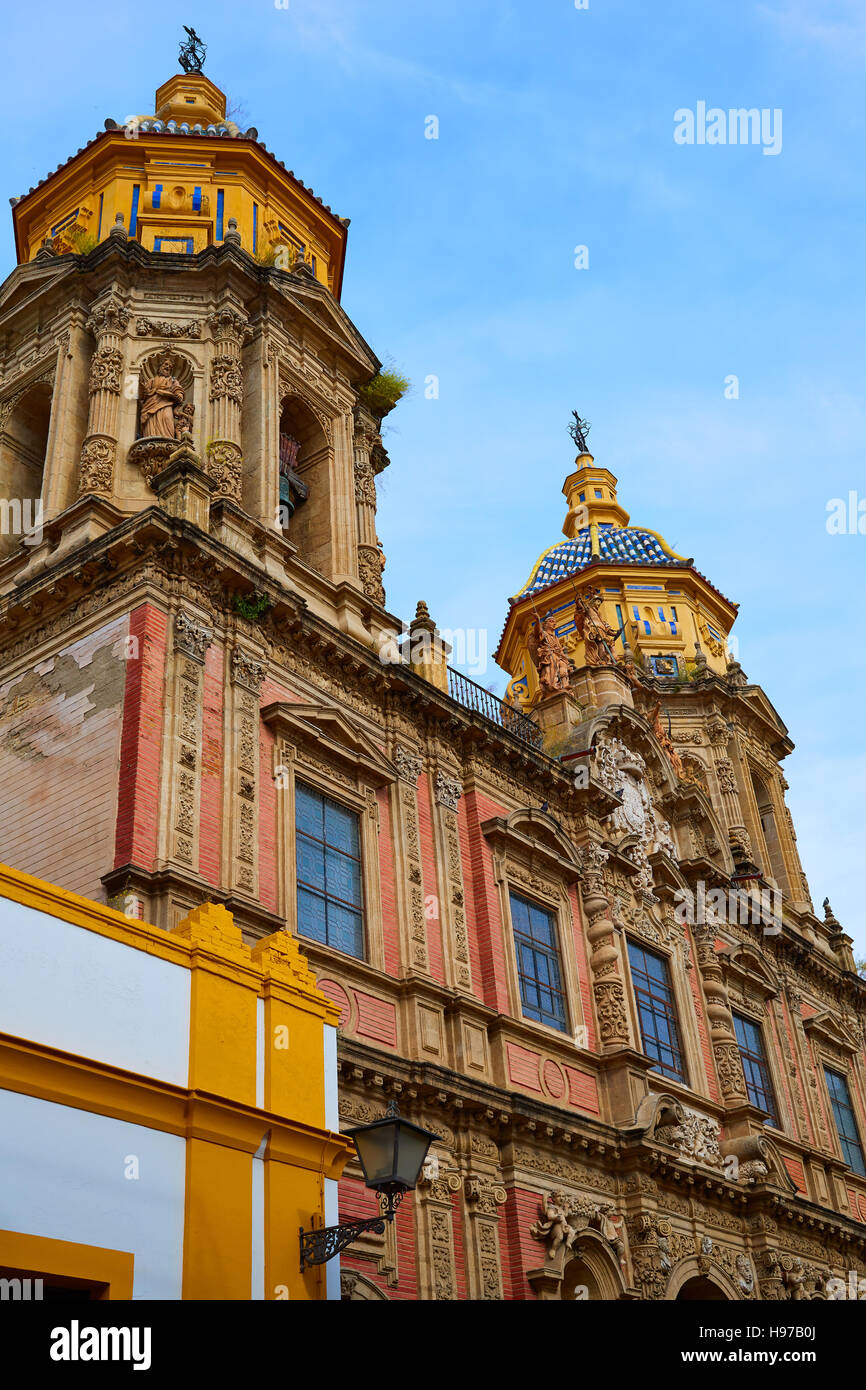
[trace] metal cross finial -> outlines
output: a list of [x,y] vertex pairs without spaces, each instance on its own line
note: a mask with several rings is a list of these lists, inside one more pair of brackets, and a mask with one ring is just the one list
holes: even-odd
[[587,436],[591,427],[590,423],[580,417],[579,413],[576,410],[572,412],[573,420],[569,428],[569,432],[577,448],[582,452],[588,452],[587,440]]
[[184,71],[188,73],[198,73],[202,71],[203,64],[206,53],[206,46],[197,34],[194,29],[184,25],[185,31],[189,37],[187,41],[181,43],[179,51],[179,62]]

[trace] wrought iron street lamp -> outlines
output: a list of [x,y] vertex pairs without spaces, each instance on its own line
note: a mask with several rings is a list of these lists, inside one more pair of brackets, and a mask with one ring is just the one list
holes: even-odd
[[325,1263],[338,1254],[365,1231],[383,1234],[386,1222],[393,1221],[395,1213],[406,1192],[416,1187],[429,1147],[437,1135],[401,1118],[396,1102],[392,1101],[382,1119],[346,1132],[346,1136],[354,1141],[367,1186],[377,1191],[380,1205],[379,1216],[308,1231],[300,1230],[301,1269]]

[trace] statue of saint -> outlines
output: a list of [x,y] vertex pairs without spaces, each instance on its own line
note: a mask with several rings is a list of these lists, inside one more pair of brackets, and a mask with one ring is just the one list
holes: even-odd
[[540,684],[545,693],[569,689],[570,662],[556,633],[554,614],[547,614],[543,624],[533,623],[528,635],[528,645],[530,656],[537,670]]
[[167,352],[160,361],[155,376],[141,375],[140,394],[142,398],[141,417],[141,437],[179,438],[175,423],[175,408],[184,402],[184,392],[179,382],[172,374],[176,360],[173,354]]
[[601,592],[596,588],[591,588],[577,598],[575,605],[574,618],[577,635],[583,640],[585,649],[585,661],[588,666],[613,665],[616,661],[612,645],[618,635],[600,614]]
[[675,747],[671,738],[663,726],[660,713],[661,709],[660,701],[657,701],[648,717],[654,733],[666,754],[678,779],[682,779],[684,775],[684,766],[681,758]]

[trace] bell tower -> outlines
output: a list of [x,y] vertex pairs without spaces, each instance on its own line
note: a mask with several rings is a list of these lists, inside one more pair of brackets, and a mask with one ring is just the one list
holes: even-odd
[[[379,428],[396,397],[382,398],[379,360],[339,303],[349,223],[332,210],[249,129],[227,119],[225,95],[203,72],[203,44],[193,35],[181,48],[181,68],[157,88],[151,111],[120,123],[112,119],[60,167],[12,202],[18,263],[0,288],[0,718],[12,729],[0,754],[0,781],[12,828],[8,862],[96,898],[129,890],[157,921],[204,899],[206,884],[238,899],[238,912],[264,924],[255,841],[269,788],[256,755],[257,703],[275,650],[297,650],[301,632],[319,628],[317,659],[337,637],[382,672],[379,653],[400,622],[385,610],[384,556],[376,529],[376,477],[389,462]],[[54,769],[51,789],[34,784],[26,765],[47,758]],[[93,824],[75,810],[86,783]],[[32,720],[47,720],[42,749]],[[101,753],[86,753],[98,728]]]

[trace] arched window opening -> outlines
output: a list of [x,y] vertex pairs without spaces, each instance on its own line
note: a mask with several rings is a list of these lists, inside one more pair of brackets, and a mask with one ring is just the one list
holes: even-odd
[[0,433],[0,560],[14,553],[23,540],[37,532],[41,526],[44,469],[51,415],[52,393],[50,384],[38,381],[21,394],[7,414],[0,404],[0,417],[3,421]]
[[765,863],[761,867],[772,876],[784,891],[788,886],[784,860],[772,798],[766,785],[757,773],[752,771],[752,780],[766,853]]
[[289,396],[282,404],[279,434],[279,514],[282,527],[292,544],[296,546],[303,561],[328,576],[331,568],[330,472],[328,442],[322,425],[312,410],[300,398]]

